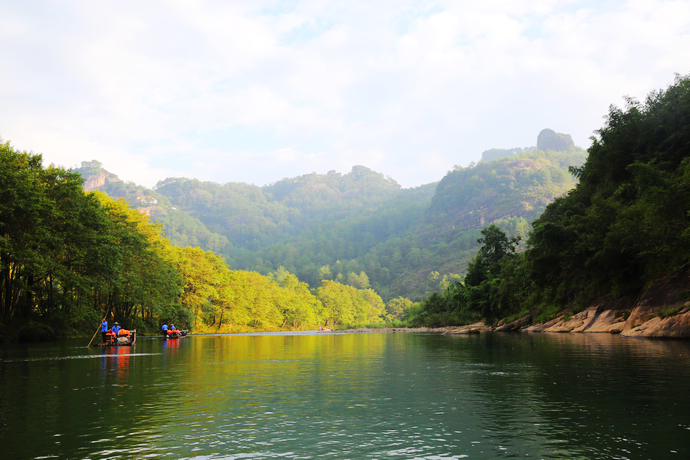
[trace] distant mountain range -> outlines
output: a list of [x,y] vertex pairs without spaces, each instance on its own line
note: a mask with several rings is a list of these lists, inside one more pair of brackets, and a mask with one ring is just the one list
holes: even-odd
[[[539,135],[537,147],[487,150],[482,156],[482,161],[464,168],[456,167],[438,182],[405,190],[392,179],[362,166],[356,166],[348,173],[306,174],[262,187],[240,183],[221,184],[184,178],[169,178],[159,182],[153,190],[120,180],[96,161],[84,162],[76,171],[85,177],[85,190],[100,190],[112,197],[125,199],[129,204],[164,225],[165,233],[174,245],[200,247],[223,256],[231,268],[271,273],[283,267],[314,287],[323,279],[337,279],[344,283],[370,284],[386,300],[399,296],[420,300],[463,274],[469,260],[476,250],[480,229],[494,222],[511,235],[527,236],[530,221],[539,216],[547,204],[573,187],[577,181],[568,171],[569,166],[582,166],[587,152],[573,145],[570,136],[545,130]],[[560,151],[539,149],[545,145],[560,147]]]

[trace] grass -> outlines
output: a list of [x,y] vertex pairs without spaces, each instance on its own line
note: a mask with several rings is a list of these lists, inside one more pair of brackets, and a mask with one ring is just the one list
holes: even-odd
[[512,323],[513,322],[525,316],[529,313],[529,310],[522,310],[521,312],[513,314],[513,315],[507,317],[503,319],[504,324]]
[[657,317],[658,316],[662,319],[668,318],[676,315],[685,309],[687,304],[686,305],[682,305],[674,308],[663,309],[657,313]]
[[552,319],[556,318],[561,309],[559,306],[551,304],[552,305],[545,305],[540,307],[534,319],[534,323],[545,323]]
[[633,310],[619,310],[621,311],[616,311],[614,317],[616,319],[622,318],[623,321],[627,321],[632,311]]

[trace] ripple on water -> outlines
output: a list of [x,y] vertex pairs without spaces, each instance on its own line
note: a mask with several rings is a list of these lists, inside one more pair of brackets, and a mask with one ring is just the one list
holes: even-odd
[[539,458],[689,458],[690,398],[683,389],[690,375],[687,357],[690,347],[655,343],[646,352],[644,342],[590,338],[511,335],[488,335],[459,339],[430,335],[361,334],[333,336],[263,336],[191,338],[172,347],[153,340],[137,342],[136,353],[80,353],[77,348],[66,348],[63,356],[50,347],[0,350],[0,437],[6,458],[139,458],[152,457],[196,459],[282,458],[410,458],[427,459],[528,457]]

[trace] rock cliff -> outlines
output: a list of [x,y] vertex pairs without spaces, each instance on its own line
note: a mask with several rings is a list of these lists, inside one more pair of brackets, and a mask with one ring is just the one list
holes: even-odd
[[674,278],[668,278],[655,283],[638,298],[604,299],[575,314],[564,312],[557,317],[545,323],[534,323],[532,312],[517,320],[495,327],[496,331],[609,333],[618,334],[627,337],[690,338],[690,276],[685,275]]
[[537,149],[544,151],[550,150],[557,151],[564,151],[575,145],[570,134],[557,133],[550,129],[544,129],[539,133],[537,141]]

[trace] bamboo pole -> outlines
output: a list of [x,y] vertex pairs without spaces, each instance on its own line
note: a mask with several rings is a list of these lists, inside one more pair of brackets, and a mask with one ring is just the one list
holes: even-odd
[[100,324],[99,326],[94,334],[92,338],[87,346],[87,348],[90,346],[93,340],[101,328]]

